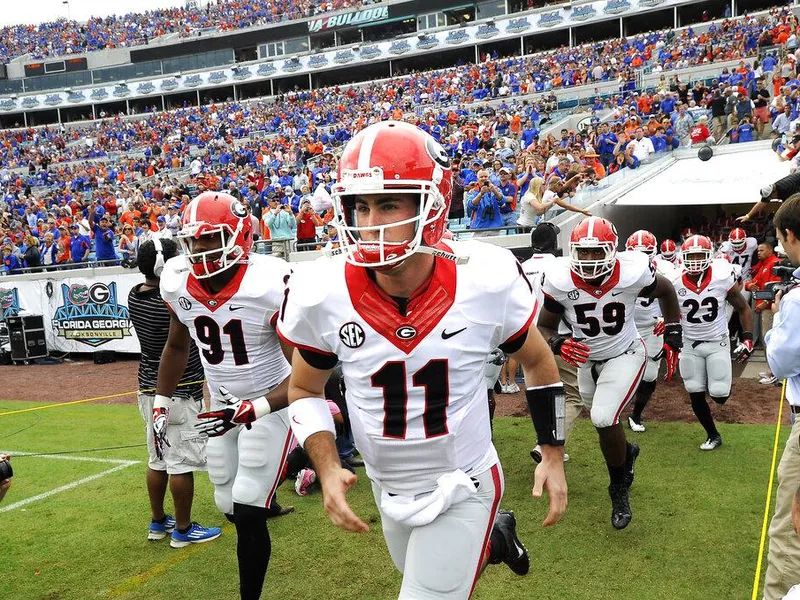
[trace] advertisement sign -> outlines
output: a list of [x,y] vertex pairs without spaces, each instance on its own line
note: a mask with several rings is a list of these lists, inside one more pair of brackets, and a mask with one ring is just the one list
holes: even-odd
[[120,303],[117,296],[117,286],[116,282],[106,283],[101,281],[91,284],[83,283],[61,284],[62,304],[56,309],[52,319],[52,326],[55,336],[81,343],[93,348],[106,344],[113,340],[122,340],[127,337],[131,337],[132,322],[128,308]]
[[344,27],[350,27],[376,23],[385,20],[389,18],[389,10],[388,6],[378,6],[357,11],[313,20],[308,23],[309,33],[316,33],[322,31],[328,31]]

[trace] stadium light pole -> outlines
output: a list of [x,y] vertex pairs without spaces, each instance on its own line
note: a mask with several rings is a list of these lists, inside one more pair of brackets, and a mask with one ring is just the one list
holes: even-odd
[[67,6],[67,15],[68,21],[71,21],[71,15],[70,4],[69,0],[62,0],[62,4]]

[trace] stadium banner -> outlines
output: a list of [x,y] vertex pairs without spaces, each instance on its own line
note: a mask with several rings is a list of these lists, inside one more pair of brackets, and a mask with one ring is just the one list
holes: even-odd
[[[571,7],[559,6],[543,7],[525,14],[498,17],[489,22],[432,32],[422,31],[392,40],[373,42],[349,48],[337,48],[308,55],[287,57],[281,60],[272,59],[245,67],[218,68],[205,72],[188,74],[180,78],[170,75],[145,81],[87,88],[69,93],[53,91],[43,93],[0,98],[0,113],[84,105],[112,100],[123,101],[259,80],[308,73],[320,69],[341,68],[345,64],[356,66],[378,58],[391,58],[427,53],[437,48],[451,48],[469,44],[484,43],[589,24],[593,22],[624,18],[646,11],[659,10],[691,3],[693,0],[597,0]],[[308,21],[309,33],[325,32],[348,27],[358,27],[394,20],[407,10],[385,5],[377,5],[350,12]]]
[[129,292],[136,285],[142,282],[142,277],[138,272],[92,277],[69,277],[61,279],[16,280],[0,281],[0,317],[4,319],[9,316],[31,314],[43,316],[48,350],[60,352],[79,352],[84,353],[105,350],[123,353],[140,353],[140,348],[127,305]]

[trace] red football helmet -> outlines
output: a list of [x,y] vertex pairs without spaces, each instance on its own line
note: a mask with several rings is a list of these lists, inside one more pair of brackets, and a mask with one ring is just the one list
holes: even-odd
[[704,272],[710,265],[713,255],[713,245],[708,237],[699,235],[693,235],[682,244],[681,251],[682,262],[686,271],[695,274]]
[[674,241],[670,239],[665,239],[661,244],[660,249],[661,255],[664,259],[669,261],[673,261],[676,255],[677,247]]
[[[176,235],[191,264],[194,275],[199,279],[208,278],[246,260],[253,243],[251,218],[244,204],[229,194],[211,191],[206,191],[194,198],[184,209],[182,230]],[[211,250],[194,251],[194,241],[203,236],[210,236],[220,234],[220,247]]]
[[[593,216],[585,219],[574,228],[571,234],[569,246],[570,252],[570,266],[572,271],[584,280],[593,280],[609,273],[614,269],[616,262],[616,255],[618,243],[618,236],[614,225],[608,220]],[[579,250],[594,250],[601,249],[604,253],[603,259],[594,259],[588,260],[580,258]]]
[[742,251],[746,247],[747,235],[745,231],[741,228],[734,228],[730,233],[728,239],[733,249],[738,252]]
[[655,256],[657,248],[657,241],[654,235],[650,231],[644,230],[640,230],[633,233],[628,239],[626,243],[626,250],[636,250],[641,251],[651,257]]
[[684,228],[681,235],[681,239],[686,240],[696,234],[694,232],[691,228]]
[[[332,188],[332,197],[343,245],[349,262],[363,266],[378,267],[397,264],[424,246],[434,246],[441,240],[446,226],[451,197],[451,178],[450,159],[440,144],[426,133],[410,124],[398,121],[385,121],[369,126],[360,132],[347,144],[339,162],[338,179]],[[419,197],[419,206],[415,217],[401,221],[377,226],[359,226],[355,209],[355,196],[386,193],[413,194]],[[401,241],[386,241],[386,233],[390,228],[409,224],[414,223],[416,227],[413,238]],[[362,233],[377,234],[377,239],[362,239]]]

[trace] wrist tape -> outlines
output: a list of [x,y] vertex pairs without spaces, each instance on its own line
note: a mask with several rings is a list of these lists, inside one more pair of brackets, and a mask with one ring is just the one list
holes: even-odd
[[307,438],[318,432],[327,431],[335,436],[335,425],[326,400],[320,398],[308,397],[291,402],[288,407],[291,428],[299,444],[304,448]]

